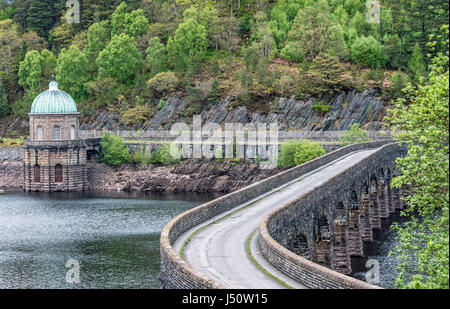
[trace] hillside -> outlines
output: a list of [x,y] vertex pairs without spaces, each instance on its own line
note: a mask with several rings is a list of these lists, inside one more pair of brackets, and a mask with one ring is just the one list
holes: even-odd
[[[53,74],[61,89],[71,94],[77,102],[86,125],[107,111],[119,116],[122,124],[131,128],[138,122],[146,123],[175,96],[185,103],[177,119],[186,119],[193,115],[218,109],[226,100],[228,109],[237,110],[245,108],[251,118],[252,113],[267,114],[279,111],[278,99],[323,102],[333,102],[328,98],[351,92],[361,93],[368,89],[377,89],[379,99],[386,105],[390,99],[402,96],[401,90],[408,81],[416,83],[426,75],[426,65],[444,46],[439,43],[433,46],[428,45],[430,35],[439,35],[439,26],[448,23],[448,2],[433,0],[396,1],[390,0],[382,1],[379,22],[376,15],[371,16],[364,0],[280,0],[276,1],[250,0],[143,0],[117,1],[86,0],[81,2],[79,20],[75,8],[66,9],[64,0],[15,0],[10,3],[0,0],[0,118],[9,117],[2,122],[23,122],[18,117],[25,119],[35,95],[46,89]],[[316,105],[316,111],[326,119],[331,106]]]

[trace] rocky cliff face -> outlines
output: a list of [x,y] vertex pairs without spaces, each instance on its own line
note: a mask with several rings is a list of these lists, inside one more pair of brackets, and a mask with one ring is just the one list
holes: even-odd
[[[359,123],[369,130],[381,130],[381,121],[386,108],[386,103],[379,98],[380,93],[373,88],[360,93],[354,92],[344,92],[337,95],[325,97],[321,101],[325,104],[330,105],[331,109],[325,116],[314,111],[311,107],[320,100],[313,98],[302,100],[280,98],[274,99],[270,102],[258,103],[259,111],[255,111],[246,106],[233,107],[234,103],[228,98],[222,100],[209,110],[203,110],[201,114],[203,122],[214,122],[222,125],[226,123],[271,123],[278,122],[280,129],[295,128],[310,131],[347,130],[352,123]],[[93,121],[83,124],[81,128],[87,130],[91,129],[122,130],[134,130],[141,129],[146,131],[161,130],[169,130],[175,122],[191,123],[192,119],[185,119],[181,114],[188,106],[188,102],[179,95],[172,95],[165,99],[165,105],[161,110],[155,109],[152,116],[144,123],[138,123],[132,128],[127,128],[121,121],[120,112],[102,111]]]
[[164,192],[196,192],[200,193],[211,192],[219,192],[226,193],[234,191],[271,176],[279,172],[279,169],[267,170],[261,170],[257,164],[247,163],[234,164],[229,161],[215,161],[207,162],[192,160],[187,160],[176,166],[146,166],[139,167],[130,165],[126,165],[118,167],[112,167],[105,164],[90,163],[88,167],[89,174],[88,179],[91,190],[96,191],[114,190],[123,191]]

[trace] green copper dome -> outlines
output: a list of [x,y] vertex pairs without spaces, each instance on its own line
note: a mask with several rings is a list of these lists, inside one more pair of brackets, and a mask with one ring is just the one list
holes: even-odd
[[58,85],[55,81],[51,81],[49,85],[49,90],[43,92],[37,96],[33,102],[30,113],[35,114],[51,114],[72,113],[76,113],[78,112],[76,103],[70,95],[63,91],[58,89]]

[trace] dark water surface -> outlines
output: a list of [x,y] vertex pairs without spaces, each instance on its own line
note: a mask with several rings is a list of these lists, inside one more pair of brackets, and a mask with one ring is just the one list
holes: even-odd
[[[0,196],[0,288],[159,288],[158,278],[160,266],[159,238],[163,228],[172,218],[185,211],[217,197],[213,195],[177,194],[156,194],[152,195],[119,193],[74,193],[38,194],[8,193]],[[66,274],[71,267],[66,267],[66,261],[74,259],[80,262],[80,284],[66,283]]]

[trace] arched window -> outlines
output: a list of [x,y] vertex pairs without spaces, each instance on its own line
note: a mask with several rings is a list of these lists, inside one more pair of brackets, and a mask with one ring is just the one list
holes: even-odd
[[76,139],[75,133],[76,129],[75,131],[75,127],[73,124],[70,129],[70,139],[74,140],[75,139]]
[[58,126],[54,126],[53,131],[53,139],[56,140],[60,140],[61,138],[61,128]]
[[43,140],[43,130],[42,126],[38,126],[37,129],[37,140],[39,141]]
[[58,164],[55,167],[55,181],[56,183],[60,183],[63,182],[63,169],[62,165]]
[[41,182],[40,177],[40,165],[36,164],[34,167],[34,182]]

